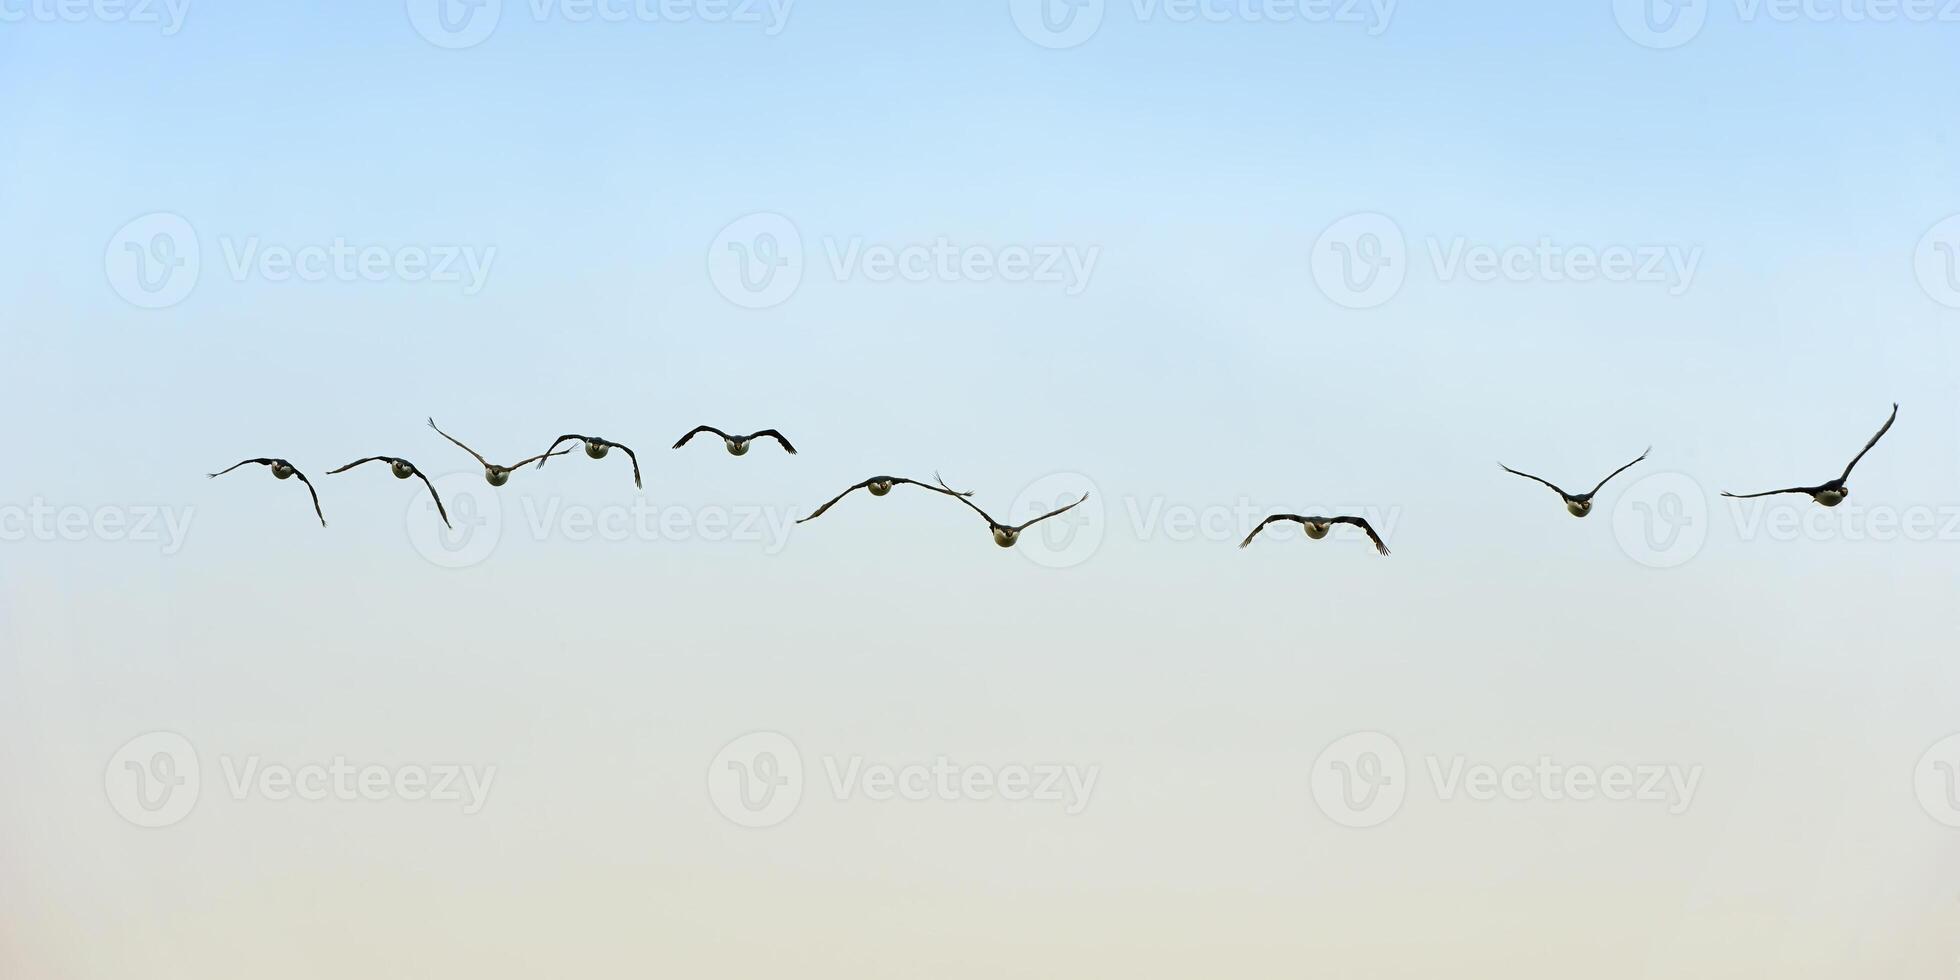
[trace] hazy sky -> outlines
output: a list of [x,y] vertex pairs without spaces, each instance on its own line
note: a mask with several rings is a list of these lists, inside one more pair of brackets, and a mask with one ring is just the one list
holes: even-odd
[[[0,505],[0,975],[42,978],[697,976],[1951,977],[1960,949],[1960,618],[1950,603],[1959,570],[1960,11],[1862,0],[1473,4],[1131,0],[929,4],[641,0],[271,5],[0,1],[0,406],[15,423]],[[938,473],[1014,521],[1088,490],[1086,506],[1003,552],[956,502],[909,487],[789,523],[862,478]],[[634,446],[647,479],[636,493],[624,458],[564,457],[491,491],[473,461],[422,425],[427,416],[500,462],[580,431]],[[1832,478],[1899,402],[1902,413],[1838,507],[1717,497]],[[1235,547],[1266,512],[1340,509],[1369,516],[1395,553],[1284,528]],[[436,478],[460,531],[445,536],[417,483],[331,468],[374,453],[407,456]],[[699,422],[786,432],[800,453],[666,447]],[[1652,446],[1582,522],[1498,460],[1580,490]],[[321,490],[324,531],[299,485],[222,467],[252,456],[290,457]]]

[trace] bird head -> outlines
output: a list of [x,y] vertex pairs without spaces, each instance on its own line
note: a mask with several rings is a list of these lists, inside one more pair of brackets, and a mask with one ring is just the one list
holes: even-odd
[[1307,522],[1303,526],[1308,539],[1317,540],[1323,539],[1330,533],[1330,525],[1326,523]]
[[587,440],[584,445],[585,453],[592,459],[603,459],[608,455],[610,447],[605,443],[595,440]]
[[1011,548],[1017,543],[1020,531],[999,527],[995,527],[992,532],[995,543],[1001,548]]
[[271,468],[272,473],[278,480],[284,480],[288,479],[294,475],[296,471],[290,464],[284,461],[276,461]]
[[1849,494],[1848,486],[1841,486],[1834,488],[1827,488],[1816,494],[1814,499],[1820,504],[1826,507],[1834,507],[1840,504]]
[[1593,507],[1591,499],[1568,499],[1565,504],[1566,508],[1571,515],[1578,518],[1586,517]]
[[747,439],[735,438],[730,438],[725,441],[727,450],[731,455],[738,456],[744,456],[749,450],[749,442]]
[[875,496],[883,496],[890,493],[894,485],[892,481],[888,480],[874,480],[868,486],[869,491]]
[[398,479],[408,479],[416,473],[413,466],[405,460],[396,460],[391,463],[391,472]]
[[486,480],[492,487],[501,487],[508,483],[510,472],[507,468],[493,466],[487,469],[485,475]]

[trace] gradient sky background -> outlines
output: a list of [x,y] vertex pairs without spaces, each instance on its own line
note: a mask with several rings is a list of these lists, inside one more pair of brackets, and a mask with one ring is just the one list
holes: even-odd
[[[1007,4],[798,3],[774,37],[755,24],[576,23],[507,0],[493,36],[463,51],[428,43],[400,4],[194,5],[178,33],[133,23],[0,22],[0,407],[13,420],[0,507],[165,508],[191,517],[184,541],[0,541],[0,972],[12,977],[1044,976],[1951,977],[1960,951],[1960,839],[1913,792],[1922,753],[1960,728],[1957,310],[1914,272],[1929,229],[1960,211],[1959,24],[1781,23],[1714,3],[1698,37],[1667,51],[1630,40],[1607,0],[1504,8],[1409,0],[1386,25],[1177,22],[1114,2],[1087,44],[1050,51],[1018,32]],[[1703,766],[1693,806],[1444,800],[1421,778],[1387,824],[1348,830],[1317,809],[1310,785],[1321,749],[1357,730],[1392,735],[1417,773],[1423,759]],[[528,529],[527,513],[648,503],[688,519],[720,508],[794,517],[866,475],[938,471],[1000,515],[1066,485],[1094,488],[1065,568],[992,547],[977,517],[926,493],[854,498],[785,538],[582,540]],[[819,758],[1067,763],[1101,767],[1089,807],[829,799]],[[487,806],[234,800],[220,790],[220,758],[496,765]],[[1677,296],[1661,283],[1445,282],[1426,254],[1455,241],[1700,248],[1698,273]],[[827,242],[1098,248],[1089,284],[835,281],[822,243]],[[480,293],[449,283],[234,280],[222,249],[255,237],[265,244],[495,247]],[[717,751],[758,729],[791,736],[812,775],[796,815],[764,831],[723,820],[704,784]],[[164,830],[131,827],[105,798],[104,770],[129,738],[162,729],[194,743],[207,783],[192,814]],[[1310,259],[1323,229],[1357,211],[1387,215],[1408,239],[1407,283],[1382,307],[1350,311],[1317,289]],[[729,303],[708,272],[718,233],[759,210],[792,219],[810,253],[796,294],[760,312]],[[120,299],[104,256],[124,223],[160,211],[191,223],[203,265],[188,298],[156,311]],[[427,559],[430,519],[408,483],[325,470],[376,452],[411,457],[471,506],[501,505],[493,553],[461,569]],[[569,457],[493,493],[422,421],[427,415],[492,456],[523,457],[567,430],[609,435],[640,450],[648,489],[636,499],[621,460]],[[1237,512],[1366,505],[1396,552],[1278,532],[1241,553]],[[1699,546],[1651,568],[1621,530],[1644,494],[1690,486]],[[1793,500],[1739,509],[1714,496],[1834,476],[1898,401],[1903,412],[1835,512]],[[696,423],[786,430],[801,454],[664,448]],[[1653,444],[1582,523],[1496,460],[1581,487]],[[298,486],[208,472],[251,455],[288,456],[317,480],[332,527],[318,528]],[[1856,540],[1871,522],[1917,509],[1937,518],[1916,540]],[[1175,511],[1233,516],[1194,534],[1137,516]],[[1752,522],[1780,511],[1812,522],[1778,538]]]

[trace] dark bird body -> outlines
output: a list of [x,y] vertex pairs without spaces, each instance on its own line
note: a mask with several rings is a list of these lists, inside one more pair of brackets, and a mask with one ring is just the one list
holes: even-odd
[[1826,507],[1835,507],[1849,495],[1848,479],[1853,469],[1890,429],[1895,421],[1898,413],[1898,404],[1894,402],[1890,416],[1885,423],[1846,467],[1840,477],[1815,486],[1788,488],[1749,494],[1736,494],[1724,491],[1722,496],[1737,499],[1750,499],[1789,493],[1799,493],[1811,496],[1815,502]]
[[1582,518],[1588,515],[1592,509],[1593,499],[1599,491],[1609,481],[1646,458],[1651,451],[1651,446],[1641,456],[1617,469],[1600,481],[1592,490],[1582,494],[1572,494],[1540,477],[1513,469],[1500,463],[1500,467],[1509,473],[1535,481],[1553,490],[1561,496],[1569,513],[1573,516]]
[[427,488],[436,504],[440,516],[446,526],[452,526],[446,514],[446,510],[432,482],[414,464],[403,458],[384,456],[373,456],[357,460],[340,468],[329,471],[327,475],[341,474],[371,462],[381,461],[389,464],[392,475],[401,480],[420,478]]
[[486,481],[494,487],[501,487],[507,483],[512,472],[534,462],[539,462],[553,456],[569,454],[570,450],[551,452],[531,457],[506,466],[492,464],[480,454],[440,429],[431,417],[427,424],[450,442],[467,452],[484,467]]
[[641,473],[636,454],[627,446],[598,437],[591,437],[574,434],[567,434],[560,437],[551,444],[545,457],[538,460],[538,467],[542,469],[551,454],[560,445],[569,441],[579,441],[583,443],[585,452],[588,457],[596,460],[605,458],[613,448],[619,449],[627,455],[632,464],[633,476],[636,488],[642,488]]
[[685,434],[671,448],[680,449],[698,434],[711,433],[723,439],[727,450],[731,455],[740,456],[746,455],[753,441],[762,438],[774,438],[789,454],[796,454],[797,450],[793,446],[781,433],[774,429],[767,429],[746,435],[732,435],[712,426],[701,425]]
[[224,470],[214,473],[208,474],[208,478],[214,479],[249,464],[263,465],[269,467],[274,477],[280,480],[296,477],[307,486],[317,516],[323,528],[327,525],[321,508],[317,492],[308,478],[288,461],[277,458],[254,458],[242,461]]
[[1373,543],[1382,556],[1390,553],[1383,541],[1365,518],[1346,516],[1326,517],[1285,514],[1275,514],[1268,517],[1252,530],[1241,543],[1240,548],[1248,547],[1253,539],[1270,524],[1282,521],[1299,522],[1305,530],[1307,537],[1314,540],[1324,539],[1336,523],[1359,527]]

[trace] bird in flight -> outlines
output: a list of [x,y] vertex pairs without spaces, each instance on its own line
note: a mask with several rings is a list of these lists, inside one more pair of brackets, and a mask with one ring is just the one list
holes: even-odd
[[856,484],[829,500],[808,516],[797,521],[798,524],[811,521],[819,517],[847,496],[859,490],[868,490],[874,496],[882,497],[889,494],[897,485],[910,485],[960,498],[971,496],[971,492],[961,493],[945,487],[906,478],[886,475],[873,477]]
[[[641,474],[636,454],[628,446],[597,437],[591,437],[573,434],[568,434],[560,437],[551,444],[550,450],[556,450],[560,444],[570,441],[583,441],[586,455],[596,460],[605,458],[611,449],[617,448],[623,451],[631,461],[636,489],[642,487]],[[546,457],[539,459],[538,466],[541,470],[550,455],[549,450]]]
[[507,483],[512,472],[527,465],[553,456],[569,454],[570,450],[552,452],[528,458],[507,466],[500,466],[492,464],[477,452],[440,429],[431,417],[428,421],[429,426],[450,442],[463,449],[476,459],[485,468],[485,479],[492,487],[501,487]]
[[1890,416],[1885,423],[1846,467],[1839,477],[1822,484],[1810,487],[1796,487],[1750,494],[1736,494],[1724,491],[1722,496],[1738,499],[1748,499],[1790,493],[1800,493],[1810,495],[1816,503],[1826,507],[1835,507],[1849,495],[1847,481],[1853,469],[1890,429],[1895,421],[1898,413],[1898,404],[1894,402]]
[[1242,549],[1248,546],[1256,536],[1270,524],[1282,521],[1292,521],[1302,524],[1309,539],[1318,540],[1325,538],[1334,524],[1344,524],[1358,527],[1368,536],[1380,554],[1385,556],[1391,553],[1381,538],[1365,518],[1346,516],[1328,517],[1275,514],[1268,517],[1252,530],[1240,545]]
[[257,464],[269,467],[274,477],[280,480],[284,480],[297,476],[301,482],[307,485],[316,513],[323,527],[327,526],[319,501],[317,492],[306,476],[286,460],[275,458],[254,458],[242,461],[224,470],[214,473],[208,474],[208,478],[214,479],[249,464]]
[[701,425],[690,431],[678,440],[671,448],[680,449],[695,436],[704,432],[712,433],[722,438],[729,453],[736,456],[743,456],[749,451],[751,441],[762,438],[772,438],[779,442],[789,454],[796,454],[797,450],[793,446],[781,433],[774,429],[767,429],[743,436],[732,435],[714,427],[706,425]]
[[1532,480],[1552,489],[1561,496],[1569,513],[1573,516],[1582,518],[1588,515],[1592,508],[1594,497],[1605,484],[1626,470],[1647,458],[1651,451],[1650,446],[1641,456],[1619,468],[1600,481],[1591,491],[1576,495],[1568,493],[1559,487],[1540,477],[1513,469],[1500,463],[1500,467],[1509,473]]
[[[1016,544],[1021,533],[1033,525],[1068,512],[1089,499],[1089,494],[1085,492],[1078,500],[1060,508],[1045,513],[1019,525],[1010,526],[1001,524],[976,505],[966,498],[970,495],[954,495],[963,503],[982,517],[989,524],[995,543],[1002,548],[1011,548]],[[948,492],[952,492],[949,487],[944,487],[943,480],[941,486]]]
[[405,459],[386,456],[373,456],[357,460],[340,468],[329,471],[327,475],[341,474],[371,462],[380,461],[389,463],[391,472],[397,479],[406,480],[412,477],[420,478],[430,492],[445,526],[452,527],[441,499],[431,481],[412,463]]

